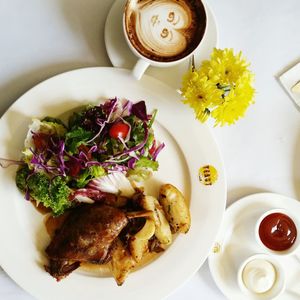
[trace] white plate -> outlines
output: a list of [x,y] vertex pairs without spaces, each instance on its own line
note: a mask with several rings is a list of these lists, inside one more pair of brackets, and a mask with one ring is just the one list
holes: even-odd
[[[65,73],[54,77],[34,87],[13,104],[0,121],[0,157],[19,158],[27,129],[32,117],[56,116],[81,105],[89,103],[97,103],[101,100],[117,96],[127,98],[134,101],[145,100],[150,111],[158,107],[158,112],[155,130],[157,138],[166,143],[166,147],[159,157],[160,168],[151,181],[151,193],[156,195],[159,185],[163,182],[174,183],[190,200],[192,225],[188,234],[179,236],[170,248],[152,263],[130,275],[122,287],[118,287],[112,277],[99,278],[93,274],[88,275],[79,270],[74,272],[58,284],[42,267],[46,260],[43,252],[49,241],[43,222],[43,216],[39,214],[17,189],[14,180],[16,167],[0,170],[0,234],[1,238],[0,255],[0,263],[5,270],[20,286],[39,299],[124,299],[160,299],[166,296],[196,272],[207,257],[216,235],[225,209],[226,189],[223,166],[217,146],[208,128],[196,121],[191,111],[180,102],[178,94],[173,89],[146,75],[138,82],[134,80],[128,70],[112,68],[88,68]],[[198,179],[198,168],[206,164],[210,164],[216,167],[219,173],[219,180],[212,186],[203,186]]]
[[[127,44],[123,33],[122,22],[122,17],[124,5],[127,0],[116,0],[113,5],[107,17],[104,36],[107,53],[113,66],[122,68],[133,69],[137,59],[130,50]],[[198,48],[195,53],[195,62],[198,66],[202,60],[209,58],[213,48],[217,46],[218,40],[218,33],[214,15],[208,5],[203,1],[206,9],[207,17],[207,26],[206,31],[200,46]],[[183,74],[188,70],[189,65],[189,61],[187,60],[175,66],[167,68],[163,68],[151,67],[147,69],[146,74],[150,75],[160,80],[176,89],[180,88]]]
[[[289,197],[271,193],[261,193],[251,195],[241,199],[230,206],[225,212],[224,219],[216,240],[216,245],[220,244],[220,252],[209,254],[209,265],[211,273],[218,287],[228,299],[235,300],[245,299],[245,295],[241,291],[238,286],[237,279],[237,274],[240,264],[248,257],[257,253],[267,253],[257,243],[255,239],[255,225],[258,218],[265,212],[274,208],[282,208],[293,212],[293,214],[300,216],[300,202]],[[277,260],[281,263],[286,272],[287,280],[287,287],[285,292],[276,299],[295,300],[300,298],[300,287],[299,283],[300,267],[300,259],[296,255],[288,256],[280,256],[276,255]]]

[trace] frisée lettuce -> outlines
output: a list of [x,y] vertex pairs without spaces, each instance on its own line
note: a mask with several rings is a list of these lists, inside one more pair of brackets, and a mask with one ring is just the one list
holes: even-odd
[[24,192],[27,197],[30,195],[39,205],[40,201],[46,208],[50,208],[54,215],[59,215],[72,206],[72,202],[69,201],[69,196],[71,193],[71,189],[68,187],[66,179],[60,176],[55,176],[52,180],[48,177],[46,173],[38,172],[32,174],[26,165],[17,171],[16,178],[16,183],[20,190]]

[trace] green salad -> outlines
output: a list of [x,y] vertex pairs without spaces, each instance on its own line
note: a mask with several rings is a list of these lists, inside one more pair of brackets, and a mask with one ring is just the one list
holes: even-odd
[[74,205],[79,202],[90,202],[99,201],[108,193],[116,194],[121,193],[126,196],[131,196],[134,192],[131,182],[140,182],[149,178],[158,168],[157,156],[165,145],[156,141],[152,127],[156,114],[156,109],[152,114],[148,114],[144,100],[133,104],[130,100],[122,100],[115,98],[97,106],[89,106],[71,115],[66,125],[59,119],[48,117],[41,120],[34,119],[29,129],[25,142],[25,147],[16,178],[16,183],[19,189],[24,192],[26,200],[32,199],[50,209],[54,215],[59,215]]

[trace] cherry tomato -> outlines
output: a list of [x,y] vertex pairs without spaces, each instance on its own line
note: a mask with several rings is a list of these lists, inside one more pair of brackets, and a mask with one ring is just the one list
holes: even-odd
[[116,139],[120,138],[125,139],[129,131],[130,127],[126,123],[120,122],[116,122],[118,123],[114,123],[110,129],[109,132],[110,137]]

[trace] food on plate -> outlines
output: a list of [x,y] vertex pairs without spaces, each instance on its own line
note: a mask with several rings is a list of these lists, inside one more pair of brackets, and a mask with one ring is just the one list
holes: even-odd
[[42,203],[44,207],[50,208],[55,215],[59,215],[72,206],[72,202],[70,201],[71,189],[67,184],[66,180],[62,177],[58,176],[51,178],[45,173],[41,172],[32,173],[28,166],[25,166],[18,170],[16,178],[16,183],[19,189],[25,192],[25,195],[27,199],[31,198],[35,200],[37,204]]
[[110,265],[109,266],[113,276],[119,286],[123,284],[126,278],[130,272],[135,266],[136,262],[132,256],[128,248],[126,248],[119,238],[117,239],[112,250]]
[[[59,281],[76,269],[83,263],[89,263],[101,265],[107,264],[118,285],[122,285],[130,272],[136,267],[142,264],[144,259],[146,259],[148,254],[164,251],[168,245],[172,242],[172,236],[169,224],[167,220],[166,215],[159,202],[155,197],[147,196],[140,190],[136,190],[134,195],[128,198],[123,196],[121,201],[117,201],[120,196],[108,193],[95,203],[83,203],[67,212],[66,217],[61,226],[56,232],[46,250],[49,259],[49,263],[45,268],[51,275]],[[175,208],[182,201],[175,198],[179,196],[183,197],[176,188],[177,192],[170,201],[174,201],[173,205],[176,211],[182,208],[182,203],[179,208]],[[169,184],[173,190],[175,187]]]
[[85,204],[72,210],[60,229],[58,234],[56,234],[47,248],[46,252],[50,260],[49,265],[45,268],[52,276],[59,280],[69,274],[70,270],[75,270],[70,266],[75,266],[79,267],[80,262],[105,263],[109,258],[109,251],[112,243],[127,224],[128,220],[124,212],[111,206],[100,204],[89,205]]
[[81,266],[87,264],[104,265],[110,270],[118,285],[122,285],[130,272],[135,268],[143,265],[149,256],[166,250],[173,240],[172,232],[186,233],[190,226],[190,217],[187,205],[183,196],[175,187],[169,184],[162,186],[159,199],[144,193],[143,183],[160,167],[157,158],[164,145],[155,138],[152,126],[157,112],[148,115],[144,100],[137,103],[115,98],[97,106],[88,106],[72,114],[66,125],[59,119],[48,117],[41,120],[35,118],[29,128],[21,161],[2,160],[5,166],[16,164],[20,165],[16,175],[16,186],[25,193],[25,198],[32,201],[41,207],[49,210],[46,225],[51,240],[45,251],[49,260],[44,269],[58,281],[59,281]]
[[19,189],[25,193],[26,199],[32,199],[46,207],[51,209],[54,215],[60,215],[80,202],[92,203],[104,197],[105,193],[120,194],[128,197],[135,192],[129,181],[142,182],[151,176],[153,171],[158,170],[159,165],[157,159],[159,152],[164,148],[164,144],[158,142],[155,138],[152,126],[156,115],[156,109],[152,114],[148,114],[144,100],[133,104],[130,100],[122,100],[115,98],[97,106],[90,105],[72,114],[66,125],[59,119],[48,117],[41,120],[34,119],[29,129],[25,142],[25,147],[23,151],[22,164],[16,175],[16,183]]
[[143,195],[139,200],[141,205],[144,209],[149,210],[153,212],[152,220],[154,221],[155,227],[155,236],[161,244],[165,244],[166,245],[170,244],[172,241],[172,236],[170,226],[166,218],[165,213],[162,208],[161,204],[159,202],[155,197],[149,196],[145,196]]
[[189,209],[187,205],[186,201],[182,193],[174,186],[170,184],[164,184],[160,189],[159,200],[164,210],[167,219],[171,227],[173,233],[179,232],[183,233],[187,233],[190,227],[191,223],[191,219]]
[[129,245],[130,252],[135,261],[139,263],[142,259],[145,253],[149,250],[148,245],[149,241],[153,236],[155,232],[155,222],[149,218],[150,219],[146,219],[145,224],[141,230],[131,237],[130,236]]

